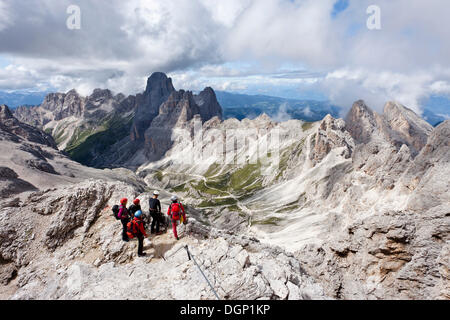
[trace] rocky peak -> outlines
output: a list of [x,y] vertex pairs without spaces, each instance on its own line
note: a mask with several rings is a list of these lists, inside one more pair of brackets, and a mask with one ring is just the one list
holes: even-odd
[[333,149],[342,147],[341,155],[346,159],[351,158],[355,145],[353,138],[346,130],[346,123],[341,119],[335,119],[329,113],[321,122],[316,132],[311,139],[311,148],[310,159],[315,164],[322,161],[330,152]]
[[47,110],[52,111],[56,110],[56,109],[64,103],[65,94],[63,93],[49,93],[44,99],[43,104],[42,102],[41,107]]
[[369,107],[367,105],[364,100],[359,100],[353,103],[350,113],[356,115],[360,117],[369,118],[373,118],[374,114],[374,111]]
[[[433,130],[433,134],[430,137],[430,143],[434,143],[437,146],[441,146],[450,147],[450,120],[445,120],[447,121],[444,121],[440,124]],[[448,157],[447,160],[450,160]]]
[[200,114],[203,122],[205,122],[214,117],[218,116],[221,120],[223,116],[222,108],[218,102],[216,95],[214,91],[211,87],[207,87],[201,92],[195,96],[195,103],[199,106],[200,110]]
[[171,78],[168,78],[166,74],[161,72],[155,72],[148,78],[147,82],[147,86],[145,92],[145,94],[157,94],[161,96],[164,96],[171,93],[172,92],[176,90],[173,86]]
[[[265,113],[263,113],[257,117],[253,120],[250,122],[252,122],[252,126],[263,129],[270,129],[274,127],[275,125],[275,124],[270,117]],[[245,121],[245,120],[246,119],[242,120]]]
[[359,100],[354,103],[345,120],[346,128],[357,142],[364,143],[370,141],[373,133],[377,127],[377,117],[376,113],[367,106],[363,100]]
[[70,116],[81,117],[84,111],[85,99],[79,95],[74,88],[66,93],[51,93],[46,96],[40,107],[46,110],[51,111],[54,116],[54,120],[60,120]]
[[354,103],[346,118],[346,128],[350,133],[356,142],[366,144],[371,141],[384,141],[394,146],[398,151],[405,143],[410,149],[413,157],[418,154],[426,143],[429,135],[434,128],[426,122],[411,110],[396,102],[389,102],[385,105],[383,114],[381,115],[373,111],[361,100]]
[[97,100],[101,99],[104,100],[109,99],[113,99],[113,95],[111,91],[108,89],[103,89],[96,88],[93,92],[89,97],[90,100]]
[[193,95],[191,91],[178,90],[180,91],[174,91],[169,97],[166,102],[161,105],[160,110],[160,114],[158,117],[164,118],[165,123],[171,125],[181,121],[186,122],[192,119],[195,114],[200,114],[200,110],[198,105],[196,103]]
[[154,161],[161,159],[164,155],[173,145],[173,137],[174,129],[186,128],[195,115],[199,115],[200,111],[198,106],[195,102],[193,94],[191,91],[180,90],[172,92],[165,102],[161,104],[158,115],[152,120],[151,124],[145,132],[144,148],[147,159]]
[[150,126],[153,120],[158,114],[159,108],[175,90],[172,83],[172,79],[167,77],[166,74],[159,72],[155,72],[148,78],[146,90],[142,95],[138,95],[136,101],[136,107],[135,118],[132,127],[130,136],[132,141],[144,139],[144,133]]
[[76,90],[77,89],[73,89],[69,90],[66,94],[66,97],[80,97],[80,96]]
[[124,94],[120,93],[119,93],[114,97],[117,101],[121,101],[120,102],[126,99],[127,98]]
[[433,127],[411,110],[396,102],[388,102],[385,106],[383,115],[392,130],[396,132],[409,146],[413,147],[416,153],[420,151],[427,142],[428,136],[433,131]]
[[8,106],[4,105],[1,105],[0,108],[0,120],[8,119],[13,118],[13,116]]
[[71,116],[79,117],[83,116],[85,100],[78,94],[76,90],[72,89],[66,94],[64,98],[64,102],[60,110],[55,116],[55,120],[59,120]]
[[436,127],[431,133],[426,144],[422,149],[418,157],[415,162],[415,167],[418,164],[422,165],[422,169],[434,166],[434,163],[441,161],[448,164],[450,161],[450,120],[446,120]]

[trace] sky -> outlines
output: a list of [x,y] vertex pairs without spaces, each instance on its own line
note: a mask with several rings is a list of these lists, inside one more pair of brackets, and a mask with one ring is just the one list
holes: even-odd
[[[198,91],[209,85],[215,89],[239,93],[273,95],[289,98],[325,100],[349,109],[354,101],[364,99],[368,105],[376,110],[381,110],[387,101],[395,100],[420,113],[431,96],[444,101],[450,101],[450,7],[447,0],[234,0],[95,0],[30,0],[26,1],[0,0],[0,91],[55,91],[66,92],[73,88],[84,95],[90,94],[94,88],[108,88],[128,95],[143,91],[148,76],[155,71],[166,72],[173,80],[175,88]],[[372,5],[379,7],[380,29],[370,30],[366,24],[373,14],[367,10]],[[80,8],[80,29],[67,28],[67,20],[72,21],[72,12],[67,11],[72,4]]]

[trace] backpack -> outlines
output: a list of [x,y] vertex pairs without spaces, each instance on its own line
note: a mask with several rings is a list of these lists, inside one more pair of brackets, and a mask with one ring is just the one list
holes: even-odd
[[138,236],[139,233],[137,223],[134,219],[127,223],[127,233],[129,237],[129,238],[133,238],[137,236]]
[[172,219],[177,220],[179,220],[180,216],[181,209],[180,208],[180,204],[178,203],[174,203],[172,204],[171,205],[171,209]]
[[[128,218],[130,214],[127,208],[126,209],[126,205],[120,205],[119,207],[119,211],[117,216],[118,216],[119,219],[123,219]],[[121,211],[122,210],[121,216],[119,216],[119,214]]]
[[136,205],[135,204],[131,205],[128,209],[128,212],[131,217],[132,218],[133,218],[135,213],[139,210],[141,210],[141,209],[140,205]]
[[113,214],[116,219],[116,220],[120,220],[120,218],[118,216],[119,211],[119,207],[118,205],[114,205],[112,208],[112,210]]

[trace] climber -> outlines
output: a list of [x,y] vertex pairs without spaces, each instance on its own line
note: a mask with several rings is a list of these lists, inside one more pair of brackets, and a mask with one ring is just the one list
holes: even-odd
[[158,198],[159,194],[159,192],[155,190],[153,193],[153,197],[149,199],[149,206],[150,214],[152,218],[151,229],[151,234],[155,233],[155,224],[156,226],[156,234],[159,235],[160,233],[160,224],[162,219],[161,210],[161,206],[160,202]]
[[133,202],[133,203],[128,209],[130,216],[131,220],[133,218],[135,213],[140,210],[141,210],[140,201],[139,199],[135,199]]
[[143,219],[142,221],[143,216],[142,212],[143,211],[139,210],[135,213],[133,220],[128,223],[127,229],[127,233],[129,238],[134,238],[135,236],[138,240],[138,256],[141,257],[146,256],[146,253],[143,252],[143,247],[144,237],[148,237],[145,231],[145,225]]
[[176,239],[179,240],[179,238],[177,232],[177,221],[182,221],[180,222],[186,224],[187,222],[186,216],[184,208],[180,202],[178,202],[178,200],[177,196],[172,196],[171,199],[172,202],[169,207],[167,213],[170,217],[172,222],[173,232]]
[[126,206],[128,199],[126,198],[124,198],[120,200],[120,203],[118,217],[121,221],[123,227],[122,236],[122,240],[128,242],[129,240],[127,233],[127,224],[129,221],[129,213]]

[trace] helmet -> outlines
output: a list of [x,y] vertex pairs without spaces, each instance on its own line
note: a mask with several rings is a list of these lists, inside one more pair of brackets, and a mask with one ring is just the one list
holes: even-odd
[[153,193],[153,195],[159,195],[159,191],[155,190]]
[[141,217],[142,213],[142,212],[143,211],[139,210],[133,215],[137,218]]
[[120,201],[121,204],[123,205],[127,203],[128,201],[128,199],[126,198],[122,198]]
[[174,195],[171,197],[171,201],[177,201],[178,199],[178,197]]
[[132,202],[136,205],[138,205],[140,202],[140,200],[138,199],[136,199]]

